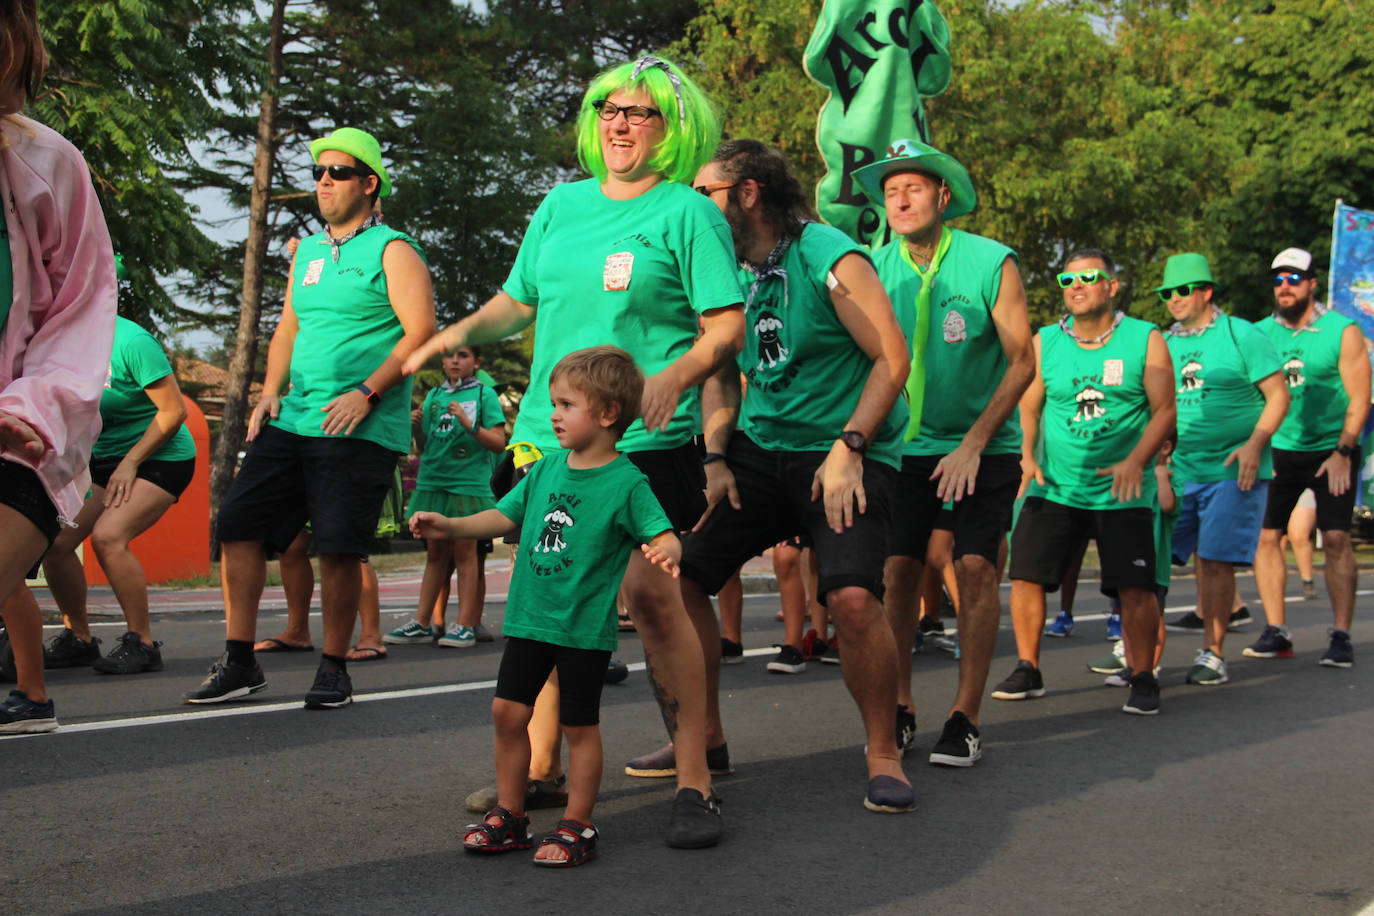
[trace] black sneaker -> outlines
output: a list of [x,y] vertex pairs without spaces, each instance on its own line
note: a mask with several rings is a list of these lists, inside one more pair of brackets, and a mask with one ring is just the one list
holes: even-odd
[[7,699],[0,706],[0,734],[44,733],[56,730],[58,725],[55,715],[55,708],[51,699],[40,704],[33,701],[22,691],[14,690],[9,692]]
[[1349,669],[1353,666],[1353,649],[1349,633],[1339,629],[1333,629],[1329,631],[1330,635],[1328,648],[1319,661],[1319,665]]
[[352,688],[351,679],[346,671],[337,667],[333,662],[322,660],[314,682],[304,701],[305,708],[316,709],[327,709],[344,707],[352,702]]
[[941,736],[933,748],[929,758],[930,763],[936,765],[959,767],[970,767],[982,757],[980,733],[963,712],[955,711],[944,724]]
[[743,644],[723,637],[721,639],[721,662],[726,665],[743,663]]
[[1190,611],[1171,622],[1166,622],[1166,630],[1176,632],[1201,633],[1205,628],[1205,624],[1195,611]]
[[1011,675],[996,686],[991,695],[994,698],[1004,700],[1020,700],[1041,697],[1045,692],[1041,673],[1037,667],[1027,660],[1019,660]]
[[804,672],[806,668],[806,662],[800,649],[789,645],[781,645],[777,656],[766,664],[767,670],[775,673],[796,674]]
[[837,665],[841,664],[839,641],[838,633],[832,637],[819,656],[819,660],[825,664],[832,664]]
[[1264,659],[1281,658],[1292,658],[1294,654],[1293,647],[1288,631],[1284,628],[1271,625],[1267,625],[1256,642],[1244,648],[1241,653],[1246,657]]
[[1227,629],[1231,631],[1235,631],[1243,628],[1249,625],[1252,621],[1252,616],[1247,606],[1243,605],[1238,609],[1230,614]]
[[678,790],[673,803],[669,826],[664,841],[669,847],[694,849],[711,847],[719,842],[723,829],[723,821],[720,808],[720,799],[713,794],[707,799],[696,789],[685,788]]
[[628,666],[623,661],[613,658],[609,662],[604,677],[604,683],[608,685],[618,684],[624,682],[628,677],[629,673]]
[[251,667],[229,663],[226,656],[213,663],[207,677],[198,688],[183,695],[183,702],[189,704],[210,704],[243,698],[265,689],[267,685],[262,669],[256,662]]
[[942,635],[945,631],[942,619],[936,619],[929,616],[920,617],[919,624],[919,634],[923,636],[934,634]]
[[99,638],[93,637],[88,641],[77,638],[71,628],[64,628],[57,636],[53,637],[48,646],[44,648],[44,669],[56,669],[72,667],[89,666],[101,657]]
[[1127,703],[1121,708],[1125,713],[1137,715],[1157,715],[1159,711],[1160,688],[1157,679],[1149,672],[1142,672],[1138,674],[1133,674],[1130,679],[1130,693]]
[[1302,591],[1304,600],[1314,600],[1318,597],[1314,582],[1310,579],[1302,580]]
[[916,718],[907,705],[899,704],[896,711],[896,741],[900,756],[904,756],[907,752],[914,748],[917,730]]
[[96,659],[92,666],[97,673],[123,675],[160,671],[164,667],[160,652],[161,642],[155,642],[151,647],[143,644],[140,635],[130,630],[120,637],[119,642],[106,656]]

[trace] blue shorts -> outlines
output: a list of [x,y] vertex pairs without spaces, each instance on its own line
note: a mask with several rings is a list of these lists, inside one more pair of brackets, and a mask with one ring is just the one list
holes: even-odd
[[1186,484],[1173,534],[1172,552],[1174,565],[1185,565],[1195,551],[1201,559],[1247,566],[1252,564],[1263,522],[1270,481],[1257,479],[1249,491],[1241,491],[1234,479],[1214,482]]

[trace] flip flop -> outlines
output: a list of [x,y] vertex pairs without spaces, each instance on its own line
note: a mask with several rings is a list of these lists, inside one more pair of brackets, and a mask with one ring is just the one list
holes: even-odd
[[299,646],[287,643],[275,637],[270,637],[261,641],[254,648],[254,652],[312,652],[316,649],[313,645]]
[[388,655],[386,650],[373,647],[362,647],[354,645],[349,651],[346,657],[347,661],[364,661],[385,659]]

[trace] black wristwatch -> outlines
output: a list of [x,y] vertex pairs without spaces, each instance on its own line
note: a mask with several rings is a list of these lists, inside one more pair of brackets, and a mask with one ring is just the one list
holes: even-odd
[[1349,445],[1338,444],[1335,451],[1342,456],[1348,459],[1352,458],[1355,453],[1355,448]]
[[724,461],[726,456],[722,453],[708,452],[710,451],[704,453],[702,460],[702,465],[705,466],[717,461]]
[[375,407],[381,402],[381,395],[377,392],[372,390],[365,384],[359,384],[356,388],[359,392],[363,393],[371,406]]
[[864,434],[856,430],[846,430],[841,433],[839,438],[850,450],[861,454],[865,453],[868,443]]

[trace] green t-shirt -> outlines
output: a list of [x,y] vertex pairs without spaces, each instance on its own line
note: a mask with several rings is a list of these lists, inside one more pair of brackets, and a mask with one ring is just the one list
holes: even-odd
[[[659,372],[690,349],[697,334],[698,313],[742,303],[730,230],[718,208],[685,184],[665,181],[631,200],[612,200],[603,194],[596,179],[588,179],[555,187],[535,211],[504,289],[514,299],[538,308],[529,388],[513,428],[513,441],[530,441],[541,449],[558,447],[550,425],[549,374],[556,363],[568,353],[591,346],[614,344],[628,350],[646,377]],[[699,390],[684,391],[667,431],[648,433],[637,419],[617,445],[622,453],[678,447],[700,431]]]
[[[783,254],[779,265],[787,276],[771,275],[761,280],[747,312],[745,343],[737,362],[749,385],[738,426],[760,447],[779,450],[830,451],[852,414],[874,364],[840,320],[831,301],[827,279],[836,262],[853,251],[867,259],[868,253],[839,230],[819,223],[809,223]],[[902,436],[907,424],[907,405],[899,399],[871,442],[866,455],[899,469]],[[739,279],[746,290],[753,282],[754,274],[742,266]]]
[[503,634],[577,648],[614,651],[617,646],[616,597],[632,551],[672,527],[644,476],[623,453],[604,466],[591,469],[570,469],[566,453],[547,456],[533,464],[529,473],[496,505],[501,514],[520,525],[520,547],[509,592]]
[[466,383],[452,388],[447,383],[428,391],[422,406],[421,427],[426,438],[416,484],[417,488],[467,495],[491,496],[490,479],[493,468],[491,457],[494,453],[482,446],[473,435],[449,410],[450,403],[457,403],[479,430],[503,426],[504,415],[496,394],[490,387],[470,378]]
[[[102,423],[101,434],[92,449],[92,459],[123,458],[143,437],[157,412],[157,408],[144,390],[148,386],[172,374],[172,368],[160,343],[144,328],[121,316],[117,316],[109,369],[99,407]],[[177,461],[196,457],[194,440],[183,424],[163,446],[146,460]]]
[[1119,503],[1111,494],[1112,477],[1097,475],[1096,470],[1110,467],[1128,456],[1138,443],[1151,417],[1143,372],[1152,324],[1127,316],[1099,349],[1083,348],[1056,325],[1040,328],[1041,374],[1046,388],[1041,423],[1044,446],[1043,472],[1047,483],[1030,482],[1027,495],[1040,496],[1062,505],[1097,510],[1154,506],[1157,487],[1151,462],[1144,470],[1140,497]]
[[[932,285],[930,325],[925,354],[926,384],[918,437],[904,446],[904,455],[945,455],[955,449],[984,410],[1007,369],[1005,353],[991,316],[1000,287],[1002,264],[1009,257],[1018,261],[1013,249],[992,240],[952,228],[950,245]],[[915,330],[917,297],[920,289],[920,276],[901,256],[901,237],[874,252],[874,265],[891,299],[909,346]],[[983,454],[1019,454],[1022,440],[1018,411],[1014,410],[985,446]]]
[[1256,322],[1256,327],[1274,344],[1290,394],[1290,406],[1283,422],[1272,440],[1272,447],[1287,450],[1312,451],[1335,449],[1342,430],[1349,399],[1341,380],[1339,366],[1342,336],[1345,328],[1355,322],[1330,309],[1303,328],[1295,330],[1282,325],[1272,316]]
[[[272,423],[301,436],[323,437],[324,406],[334,399],[355,389],[386,359],[405,332],[390,303],[382,258],[385,247],[394,240],[403,240],[423,256],[419,246],[405,234],[382,224],[372,226],[339,247],[339,261],[333,261],[331,245],[324,232],[305,238],[298,246],[292,271],[292,307],[300,324],[292,351],[289,391],[282,400],[279,417]],[[401,454],[409,450],[412,377],[408,376],[381,395],[381,400],[351,434],[353,438],[369,440]]]
[[1174,511],[1165,513],[1156,502],[1153,508],[1154,538],[1156,553],[1156,583],[1158,587],[1169,588],[1171,584],[1172,568],[1172,536],[1182,498],[1181,490],[1174,486],[1171,478],[1170,486],[1174,493],[1175,507]]
[[[1249,322],[1223,314],[1201,335],[1181,336],[1166,332],[1166,338],[1175,367],[1178,441],[1174,459],[1175,474],[1181,483],[1202,483],[1237,479],[1238,462],[1222,466],[1228,455],[1248,440],[1264,408],[1264,399],[1255,383],[1281,370],[1281,365],[1271,341]],[[1264,447],[1257,479],[1273,478],[1271,447]]]

